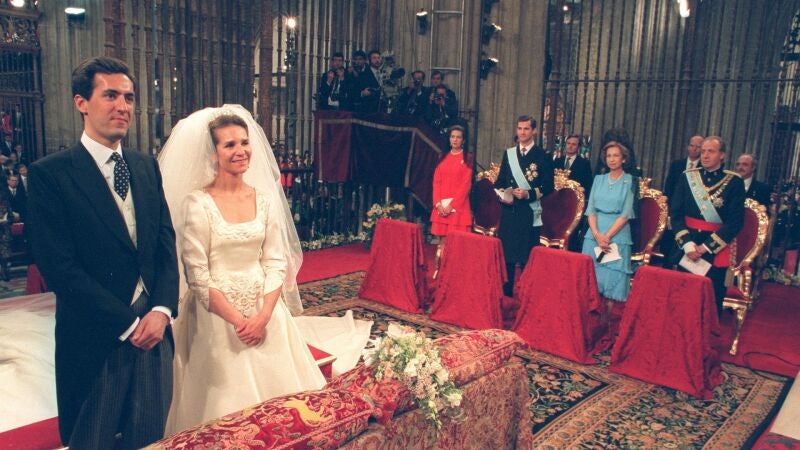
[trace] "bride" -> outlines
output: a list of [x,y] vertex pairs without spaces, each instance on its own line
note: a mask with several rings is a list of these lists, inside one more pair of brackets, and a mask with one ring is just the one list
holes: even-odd
[[279,171],[262,129],[243,107],[226,105],[222,108],[209,108],[196,112],[176,125],[159,158],[164,180],[165,195],[170,206],[183,268],[180,310],[175,327],[176,350],[173,401],[166,428],[168,435],[274,397],[324,387],[325,381],[292,314],[300,314],[302,308],[295,278],[303,259],[290,211],[279,183]]

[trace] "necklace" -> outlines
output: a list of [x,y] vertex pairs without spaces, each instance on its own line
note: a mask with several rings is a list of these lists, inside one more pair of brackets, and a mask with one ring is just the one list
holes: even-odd
[[624,178],[624,174],[621,174],[618,178],[614,179],[611,178],[611,173],[609,173],[608,182],[608,184],[609,188],[620,181],[620,180]]
[[457,151],[451,149],[451,154],[456,155],[461,154],[463,151],[463,149],[460,149]]

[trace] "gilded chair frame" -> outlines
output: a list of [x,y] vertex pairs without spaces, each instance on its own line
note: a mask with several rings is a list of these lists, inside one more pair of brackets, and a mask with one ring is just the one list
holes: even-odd
[[653,255],[660,256],[664,256],[653,252],[653,249],[661,238],[666,228],[668,219],[668,208],[667,199],[661,191],[650,187],[651,178],[641,177],[639,180],[639,199],[653,199],[656,203],[659,209],[658,223],[655,232],[650,238],[644,248],[640,251],[631,255],[631,262],[639,262],[646,265],[650,264]]
[[[499,164],[492,162],[490,165],[489,169],[477,173],[475,181],[477,182],[486,179],[490,180],[493,185],[494,185],[499,175],[500,168]],[[472,228],[473,232],[486,236],[496,236],[498,227],[483,227],[474,223],[474,217],[473,219],[473,224]]]
[[540,244],[543,246],[561,249],[565,249],[571,235],[579,224],[584,212],[586,201],[584,189],[577,181],[569,179],[570,170],[566,169],[554,169],[554,188],[556,192],[563,189],[570,189],[575,192],[577,199],[576,210],[574,216],[563,237],[564,238],[548,238],[544,236],[540,236]]
[[769,222],[765,207],[753,199],[747,198],[745,202],[745,208],[750,210],[756,214],[758,221],[755,243],[742,260],[740,264],[736,265],[737,241],[733,240],[731,251],[730,270],[735,282],[742,294],[742,298],[725,297],[723,301],[723,308],[733,309],[736,315],[736,328],[734,340],[729,351],[731,355],[737,355],[741,329],[748,311],[752,309],[757,296],[756,281],[753,271],[752,263],[762,250],[767,238]]

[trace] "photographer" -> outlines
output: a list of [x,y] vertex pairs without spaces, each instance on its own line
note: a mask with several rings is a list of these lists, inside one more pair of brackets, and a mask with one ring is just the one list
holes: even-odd
[[318,110],[337,110],[342,109],[342,102],[345,91],[345,84],[344,55],[340,52],[335,52],[331,58],[331,66],[329,70],[321,76],[319,81],[316,100]]
[[457,112],[448,107],[447,92],[447,85],[441,84],[434,88],[430,96],[430,102],[424,117],[426,122],[439,133],[445,134],[449,126],[452,125],[457,118]]
[[[458,101],[455,92],[451,90],[448,86],[444,84],[444,80],[445,76],[444,73],[438,70],[431,71],[431,79],[430,92],[433,93],[438,86],[444,86],[446,93],[446,101],[445,105],[448,110],[449,116],[454,118],[458,116]],[[433,102],[431,94],[431,103]]]
[[429,89],[424,86],[425,77],[425,73],[419,69],[411,73],[412,81],[410,86],[404,88],[399,100],[397,111],[399,114],[423,117],[428,108]]
[[347,103],[347,87],[346,72],[343,66],[336,69],[331,69],[324,75],[324,79],[317,94],[317,104],[318,110],[349,110]]
[[356,112],[373,113],[379,111],[382,82],[382,76],[380,70],[382,63],[381,53],[376,50],[369,51],[369,67],[361,72],[358,76],[355,83],[357,87],[358,96],[354,99]]
[[347,69],[344,88],[346,104],[339,106],[343,109],[349,111],[355,111],[360,103],[360,97],[359,80],[364,73],[366,66],[366,53],[360,50],[358,50],[352,53],[352,64]]

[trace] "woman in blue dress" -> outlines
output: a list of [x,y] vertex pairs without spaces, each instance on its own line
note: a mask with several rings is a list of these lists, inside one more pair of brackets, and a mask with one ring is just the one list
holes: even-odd
[[[613,305],[612,301],[623,302],[627,299],[630,288],[630,279],[632,274],[631,259],[632,238],[629,220],[634,218],[635,178],[624,169],[630,156],[629,151],[624,145],[612,140],[601,149],[601,157],[608,167],[608,172],[595,176],[585,214],[588,218],[590,232],[585,234],[582,252],[592,257],[595,262],[595,269],[599,293],[608,300],[609,312]],[[612,244],[616,244],[621,259],[603,261],[607,255],[611,259]],[[601,250],[600,257],[595,253],[598,246]]]

